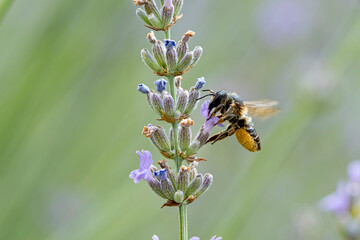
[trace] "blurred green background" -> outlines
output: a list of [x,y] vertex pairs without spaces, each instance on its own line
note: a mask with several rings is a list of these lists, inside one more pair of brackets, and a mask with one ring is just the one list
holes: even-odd
[[[148,107],[144,96],[135,90],[141,81],[151,87],[157,78],[142,64],[139,53],[141,48],[152,47],[144,37],[149,32],[135,15],[135,8],[131,0],[15,0],[0,25],[0,239],[151,239],[152,234],[157,234],[161,240],[177,239],[177,208],[160,209],[163,201],[153,194],[145,182],[135,185],[128,175],[139,163],[135,150],[145,149],[153,152],[154,160],[160,160],[161,156],[141,133],[143,126],[155,122],[156,115]],[[263,141],[263,150],[258,153],[246,152],[233,137],[202,149],[199,155],[209,160],[200,164],[199,171],[213,173],[215,182],[209,192],[189,206],[189,235],[207,239],[216,234],[226,239],[339,239],[334,219],[328,214],[317,212],[317,201],[335,189],[336,182],[346,176],[346,164],[360,156],[360,27],[359,2],[355,0],[247,0],[241,1],[185,0],[184,17],[173,27],[172,36],[176,41],[189,29],[196,32],[189,46],[201,45],[204,49],[203,57],[197,66],[184,76],[183,87],[190,88],[198,77],[205,76],[208,88],[234,91],[247,100],[270,98],[278,100],[283,110],[279,115],[265,121],[254,120]],[[197,110],[192,117],[195,121],[193,132],[197,131],[203,120]]]

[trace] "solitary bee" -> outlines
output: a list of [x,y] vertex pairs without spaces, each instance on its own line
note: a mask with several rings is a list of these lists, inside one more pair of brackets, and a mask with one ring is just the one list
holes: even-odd
[[218,124],[228,120],[229,124],[224,132],[222,131],[210,137],[207,142],[211,142],[213,144],[216,142],[234,134],[241,145],[249,151],[253,152],[261,150],[261,141],[254,127],[251,116],[255,116],[265,118],[275,114],[280,110],[276,106],[278,102],[271,100],[248,101],[244,101],[235,93],[228,93],[222,89],[216,93],[211,90],[203,90],[211,93],[205,96],[212,96],[208,107],[209,119],[219,113],[219,119]]

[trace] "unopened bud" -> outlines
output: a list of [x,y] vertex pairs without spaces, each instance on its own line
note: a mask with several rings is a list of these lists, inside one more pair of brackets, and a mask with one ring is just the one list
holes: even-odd
[[193,140],[191,144],[187,150],[186,150],[185,154],[190,156],[191,155],[196,154],[200,147],[200,142],[197,140]]
[[154,56],[158,63],[162,68],[166,70],[167,68],[165,53],[165,50],[162,42],[158,40],[154,43],[153,48],[153,52]]
[[198,166],[198,162],[195,161],[193,162],[189,165],[189,171],[188,169],[189,175],[189,181],[191,182],[198,174],[196,167]]
[[165,169],[161,169],[159,170],[154,172],[154,176],[158,178],[160,180],[166,180],[167,178],[167,172],[166,174],[167,170]]
[[173,117],[175,112],[174,101],[174,100],[170,94],[169,93],[165,93],[167,94],[164,94],[163,101],[164,111],[167,116]]
[[149,129],[150,135],[150,139],[152,139],[156,142],[158,147],[160,151],[166,152],[170,152],[170,144],[169,140],[164,131],[163,127],[159,126],[151,126]]
[[150,89],[144,84],[140,84],[139,83],[138,88],[137,90],[142,93],[146,94],[150,92]]
[[188,42],[190,38],[191,37],[195,35],[196,34],[192,31],[187,31],[189,32],[186,32],[181,40],[179,41],[177,46],[176,49],[179,61],[180,60],[181,60],[188,51],[189,51]]
[[147,0],[145,4],[144,8],[147,14],[152,14],[160,21],[161,19],[159,9],[158,9],[154,0]]
[[191,66],[195,66],[197,64],[201,57],[203,51],[202,47],[198,46],[196,46],[193,51],[193,61],[191,65]]
[[155,44],[157,40],[155,36],[153,31],[151,31],[151,32],[147,34],[147,39],[148,39],[150,43]]
[[182,191],[185,192],[186,188],[188,187],[189,181],[189,177],[188,168],[184,166],[181,167],[176,179],[177,186],[177,190],[178,189]]
[[183,0],[173,0],[174,8],[174,16],[177,16],[180,12],[183,5]]
[[162,10],[162,18],[163,26],[164,28],[168,26],[171,22],[173,19],[174,10],[174,6],[172,5],[172,1],[170,0],[165,0]]
[[143,9],[139,8],[137,8],[136,11],[136,15],[146,24],[150,26],[152,26],[151,22],[149,21],[148,16]]
[[158,64],[154,58],[147,49],[142,49],[141,52],[141,56],[144,63],[150,68],[154,71],[159,73],[163,73],[162,69],[161,68]]
[[175,189],[174,188],[172,184],[169,180],[170,179],[165,179],[167,180],[161,180],[161,188],[163,192],[167,199],[169,199],[173,200],[174,198]]
[[178,64],[178,66],[177,70],[180,74],[181,73],[188,69],[188,67],[192,64],[193,60],[193,53],[191,52],[187,52]]
[[151,25],[155,27],[156,28],[162,28],[162,22],[152,13],[148,15],[148,20],[150,21]]
[[187,119],[185,119],[180,122],[180,126],[178,134],[179,146],[181,150],[182,151],[184,152],[189,147],[191,139],[192,132],[191,131],[190,126],[193,125],[193,121],[189,118]]
[[176,105],[176,109],[182,113],[183,113],[188,102],[188,95],[189,95],[187,90],[184,90],[180,92],[177,99]]
[[203,180],[202,184],[196,193],[197,198],[198,197],[204,193],[209,189],[211,185],[213,180],[213,176],[211,174],[207,173],[206,173],[203,178]]
[[178,203],[181,203],[183,201],[184,197],[184,193],[180,190],[179,190],[175,192],[174,197],[174,201]]
[[193,86],[190,90],[189,94],[188,103],[184,112],[185,115],[189,115],[196,107],[198,100],[198,99],[200,96],[200,92],[194,87]]
[[182,77],[180,76],[176,76],[174,79],[175,83],[175,86],[177,89],[181,88],[181,83]]
[[198,174],[190,183],[185,193],[185,196],[189,196],[192,195],[198,190],[202,183],[203,179],[202,175],[200,174]]
[[150,187],[156,194],[165,199],[167,199],[166,195],[163,192],[161,188],[161,184],[160,183],[157,179],[153,178],[151,181],[147,181],[149,186],[150,186]]
[[163,113],[164,109],[162,101],[159,95],[154,92],[150,95],[151,101],[151,105],[154,110],[161,116]]
[[167,68],[168,70],[166,71],[173,73],[171,72],[175,72],[177,67],[177,54],[174,48],[176,44],[175,43],[174,41],[170,40],[165,40],[166,54]]

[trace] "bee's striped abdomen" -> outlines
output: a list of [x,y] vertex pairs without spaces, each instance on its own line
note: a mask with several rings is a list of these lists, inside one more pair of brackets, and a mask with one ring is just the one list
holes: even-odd
[[261,142],[260,138],[257,133],[252,122],[248,122],[250,123],[245,124],[238,129],[235,134],[239,143],[245,148],[250,151],[252,152],[259,151],[261,148]]

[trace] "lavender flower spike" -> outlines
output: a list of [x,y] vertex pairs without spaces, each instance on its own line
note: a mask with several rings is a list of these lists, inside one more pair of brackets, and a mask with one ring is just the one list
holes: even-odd
[[209,119],[208,119],[209,117],[210,115],[208,111],[209,107],[209,99],[202,104],[200,112],[202,116],[206,118],[207,119],[204,125],[203,126],[203,130],[208,133],[212,130],[215,125],[217,125],[221,127],[224,127],[224,125],[220,124],[215,124],[218,122],[219,118],[215,116]]
[[337,186],[337,188],[335,192],[323,198],[319,203],[319,208],[323,211],[331,212],[335,214],[336,215],[342,215],[349,211],[349,210],[351,203],[351,198],[348,186],[345,182],[339,182]]
[[349,164],[347,170],[348,177],[350,180],[351,181],[356,182],[360,182],[360,160],[357,160],[350,163]]
[[152,158],[152,154],[148,151],[144,150],[142,150],[143,154],[141,152],[137,151],[136,153],[139,155],[140,159],[140,165],[139,169],[137,169],[131,172],[129,176],[130,178],[134,179],[134,183],[138,183],[143,179],[147,181],[151,181],[153,178],[150,168],[153,162]]

